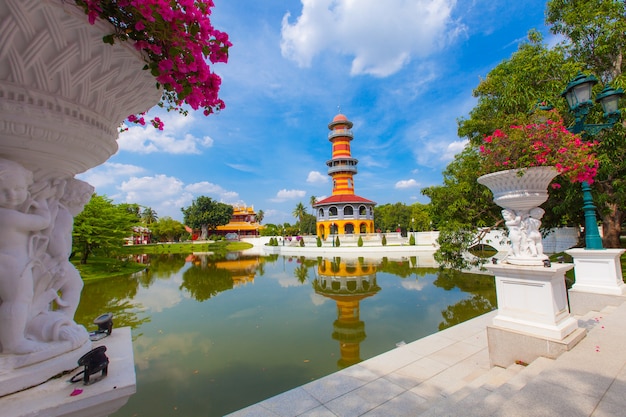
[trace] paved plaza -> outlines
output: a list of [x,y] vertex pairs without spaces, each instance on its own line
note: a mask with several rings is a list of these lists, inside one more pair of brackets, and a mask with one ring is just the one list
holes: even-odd
[[383,417],[419,416],[423,417],[460,416],[532,416],[604,417],[626,415],[626,303],[577,316],[580,327],[587,329],[587,335],[578,345],[555,360],[541,357],[529,364],[515,364],[507,368],[490,367],[486,328],[498,312],[492,312],[403,346],[233,413],[229,417],[352,417],[356,416]]

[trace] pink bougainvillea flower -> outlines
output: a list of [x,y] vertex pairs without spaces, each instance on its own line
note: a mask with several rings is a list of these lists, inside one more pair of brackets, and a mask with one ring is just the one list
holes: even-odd
[[[109,22],[112,26],[112,34],[104,37],[106,43],[123,42],[132,42],[135,48],[143,52],[146,63],[145,69],[150,71],[157,81],[157,86],[163,89],[163,95],[159,106],[169,111],[177,111],[183,114],[187,114],[184,103],[194,109],[202,109],[204,114],[208,115],[225,108],[225,104],[218,96],[221,80],[213,71],[210,65],[221,62],[225,64],[228,60],[228,51],[232,45],[227,34],[214,28],[209,17],[215,2],[211,0],[73,0],[86,12],[88,21],[92,24],[99,19]],[[127,120],[131,123],[146,124],[144,119],[134,115]],[[151,120],[151,124],[157,128],[162,127],[162,122]]]
[[505,169],[518,169],[536,166],[554,166],[560,175],[572,182],[593,182],[598,170],[598,163],[594,150],[598,142],[588,142],[581,139],[580,135],[573,134],[567,130],[561,117],[556,110],[538,112],[524,123],[511,125],[507,128],[497,129],[490,135],[485,136],[483,142],[479,147],[481,159],[481,164],[485,173]]

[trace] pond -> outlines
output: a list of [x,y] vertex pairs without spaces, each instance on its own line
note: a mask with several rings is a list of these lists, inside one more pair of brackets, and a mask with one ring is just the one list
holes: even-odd
[[137,392],[113,417],[178,415],[190,417],[221,416],[395,348],[397,344],[413,341],[496,308],[495,284],[492,276],[426,268],[417,256],[400,259],[336,258],[316,258],[248,255],[243,252],[221,256],[210,254],[141,256],[148,269],[135,275],[86,283],[75,320],[94,331],[93,319],[103,313],[113,312],[115,327],[132,326]]

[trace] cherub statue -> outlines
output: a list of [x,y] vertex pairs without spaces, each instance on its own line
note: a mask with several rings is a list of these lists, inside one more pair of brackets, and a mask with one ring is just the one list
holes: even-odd
[[33,173],[13,161],[0,158],[0,299],[0,343],[2,353],[24,354],[45,349],[45,345],[37,341],[26,338],[26,326],[29,319],[34,289],[33,271],[35,260],[32,256],[32,232],[39,232],[49,227],[51,221],[46,199],[31,200],[28,188],[33,182]]

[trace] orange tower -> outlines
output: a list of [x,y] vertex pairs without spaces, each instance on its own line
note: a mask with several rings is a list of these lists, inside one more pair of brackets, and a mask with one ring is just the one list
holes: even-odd
[[333,188],[331,196],[315,203],[313,207],[317,210],[316,222],[317,235],[323,238],[335,234],[341,235],[345,234],[374,233],[374,213],[373,209],[376,203],[370,200],[360,197],[354,193],[354,177],[357,173],[358,159],[352,158],[350,143],[354,138],[351,129],[353,125],[343,114],[337,114],[328,126],[331,131],[327,137],[332,144],[332,158],[326,162],[328,169],[328,174],[332,179]]

